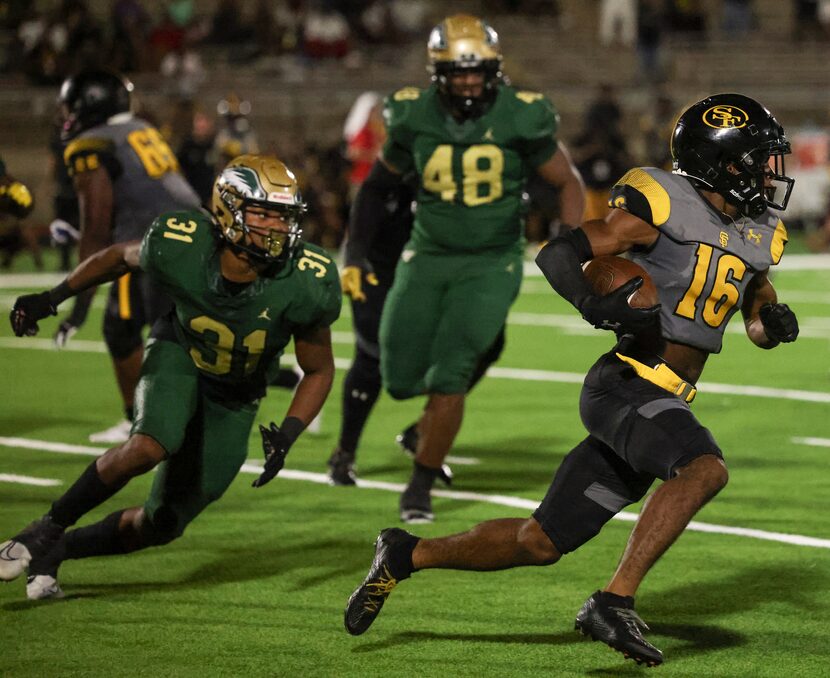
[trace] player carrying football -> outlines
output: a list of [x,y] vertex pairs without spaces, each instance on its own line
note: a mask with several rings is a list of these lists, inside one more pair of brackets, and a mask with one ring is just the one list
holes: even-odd
[[[611,582],[588,598],[576,618],[576,629],[642,663],[657,665],[664,655],[641,635],[647,628],[634,610],[634,595],[648,571],[684,529],[696,512],[725,486],[728,476],[720,447],[689,409],[707,356],[720,351],[723,333],[730,318],[740,308],[749,340],[765,350],[796,339],[799,327],[793,311],[779,301],[767,275],[770,266],[779,262],[788,236],[778,213],[786,207],[794,181],[784,174],[783,158],[791,149],[782,127],[764,106],[740,94],[711,95],[686,110],[677,121],[672,140],[673,172],[641,167],[628,172],[611,191],[611,212],[605,220],[590,221],[546,245],[536,260],[551,285],[595,327],[615,330],[621,339],[588,372],[580,399],[580,414],[589,435],[564,458],[542,503],[529,519],[504,519],[485,522],[464,533],[443,538],[421,539],[400,529],[385,529],[377,539],[375,559],[367,576],[349,600],[344,618],[348,632],[357,635],[369,628],[395,584],[418,570],[435,567],[475,570],[495,570],[525,565],[552,564],[594,537],[617,512],[642,498],[656,478],[664,481],[645,503]],[[597,256],[626,252],[649,273],[657,288],[660,304],[651,308],[632,309],[626,300],[643,282],[637,277],[605,297],[595,297],[582,274],[581,263]]]
[[[212,201],[213,215],[198,210],[161,213],[142,240],[114,244],[80,264],[58,288],[18,298],[11,313],[12,328],[17,336],[37,334],[39,319],[56,314],[57,305],[67,298],[132,270],[140,269],[157,282],[174,302],[175,310],[155,323],[146,349],[137,394],[137,411],[129,441],[107,451],[92,463],[46,515],[0,546],[0,580],[12,580],[28,569],[27,595],[35,599],[62,595],[57,582],[57,568],[64,560],[124,553],[172,541],[205,508],[223,494],[247,457],[249,433],[271,371],[291,338],[303,373],[281,426],[260,427],[266,467],[253,486],[262,486],[277,475],[292,444],[320,409],[330,389],[334,372],[329,325],[339,316],[341,296],[335,264],[321,248],[302,242],[300,224],[305,208],[294,175],[276,157],[244,155],[231,162],[215,180]],[[111,497],[132,478],[158,467],[146,504],[119,510],[97,523],[67,532],[82,516]]]
[[501,70],[502,58],[497,34],[487,23],[466,14],[448,17],[432,30],[427,44],[433,83],[425,91],[411,86],[397,91],[386,100],[387,143],[355,199],[343,287],[352,298],[361,299],[363,286],[372,280],[368,254],[375,233],[383,220],[386,195],[412,169],[420,176],[412,235],[403,250],[380,322],[380,360],[383,385],[393,398],[406,399],[426,394],[427,402],[418,427],[419,434],[412,476],[400,499],[400,516],[405,522],[427,522],[433,519],[430,490],[461,426],[465,397],[480,359],[494,345],[521,285],[523,252],[522,193],[530,171],[560,190],[560,219],[566,224],[580,223],[584,207],[583,184],[564,146],[556,140],[559,118],[551,103],[540,93],[513,88],[504,82]]

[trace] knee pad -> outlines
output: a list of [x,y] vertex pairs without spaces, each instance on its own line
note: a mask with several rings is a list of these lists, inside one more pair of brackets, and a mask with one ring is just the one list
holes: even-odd
[[152,546],[164,545],[171,542],[183,534],[185,525],[181,524],[177,515],[173,510],[162,505],[151,515],[145,511],[144,519],[142,520],[140,532],[142,541],[145,545]]
[[370,396],[379,394],[381,386],[381,378],[379,361],[375,358],[364,352],[358,348],[353,363],[346,376],[344,385],[347,393],[356,390],[366,393]]

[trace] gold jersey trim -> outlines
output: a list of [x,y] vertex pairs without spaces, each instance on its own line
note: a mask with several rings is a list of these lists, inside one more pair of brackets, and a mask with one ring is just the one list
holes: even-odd
[[781,220],[779,219],[771,242],[770,251],[773,265],[777,265],[782,257],[785,245],[788,240],[788,236],[786,228]]
[[626,173],[619,181],[617,185],[628,185],[641,193],[646,199],[651,209],[653,226],[659,227],[669,220],[671,209],[670,198],[666,189],[644,170],[636,168]]
[[104,139],[88,138],[82,138],[74,140],[68,144],[64,151],[64,161],[69,167],[71,158],[76,155],[82,153],[94,153],[109,150],[112,146],[112,142]]

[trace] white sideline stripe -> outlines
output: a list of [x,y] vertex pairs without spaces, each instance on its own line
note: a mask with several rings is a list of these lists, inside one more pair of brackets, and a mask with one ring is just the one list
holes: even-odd
[[[693,521],[688,524],[688,530],[718,534],[724,534],[819,548],[830,548],[830,540],[799,535],[736,527],[717,525]],[[433,496],[463,501],[471,501],[529,510],[535,510],[540,502],[519,497],[459,491],[432,489]],[[104,452],[106,448],[101,448],[21,438],[0,437],[0,445],[53,452],[96,456]],[[328,485],[330,480],[326,474],[289,469],[283,469],[278,476],[283,479],[298,480]],[[372,489],[400,493],[405,489],[405,484],[358,479],[357,486],[362,489]],[[264,470],[261,464],[244,463],[239,472],[258,475]],[[613,518],[628,522],[637,521],[637,514],[626,512],[620,512]]]
[[[12,273],[0,274],[0,288],[14,289],[19,288],[38,288],[55,286],[66,277],[66,272],[48,272],[46,273]],[[800,271],[830,270],[830,254],[791,254],[784,257],[775,270]],[[524,277],[537,278],[543,275],[532,259],[535,255],[535,249],[531,258],[523,262]]]
[[463,466],[466,465],[470,466],[477,465],[481,463],[480,459],[471,457],[457,456],[451,455],[447,455],[445,459],[447,462]]
[[826,438],[808,437],[792,437],[791,442],[798,444],[806,445],[811,446],[826,447],[830,447],[830,439]]
[[56,486],[62,484],[61,480],[41,478],[11,474],[0,473],[0,482],[4,482],[22,484],[37,486]]
[[109,449],[105,447],[95,447],[62,443],[32,439],[13,437],[0,437],[0,446],[11,447],[44,451],[67,454],[94,456],[99,456]]
[[[7,307],[11,309],[19,294],[0,294],[0,308]],[[106,307],[107,303],[107,296],[104,294],[100,294],[95,296],[93,301],[91,307],[97,309],[102,309]]]
[[[782,389],[751,385],[739,385],[702,382],[698,386],[700,393],[708,392],[729,395],[737,395],[821,403],[830,403],[830,392],[812,391],[793,389]],[[584,374],[543,370],[523,369],[500,367],[490,367],[487,373],[488,377],[514,380],[582,384],[584,379]],[[0,338],[0,348],[34,349],[41,350],[56,350],[51,339],[27,338]],[[71,351],[105,353],[106,349],[103,342],[84,340],[86,341],[69,341],[65,350]],[[335,367],[339,369],[348,369],[351,365],[351,358],[335,358]],[[296,360],[293,354],[286,353],[282,356],[288,364],[296,365]]]

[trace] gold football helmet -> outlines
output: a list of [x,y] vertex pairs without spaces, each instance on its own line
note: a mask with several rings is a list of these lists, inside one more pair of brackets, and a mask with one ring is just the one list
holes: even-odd
[[[431,31],[428,42],[429,69],[443,101],[453,114],[462,119],[479,117],[484,114],[495,99],[502,76],[501,70],[502,58],[498,35],[494,29],[481,19],[470,15],[458,14],[446,18]],[[468,96],[452,92],[450,76],[461,71],[481,71],[485,77],[481,96]]]
[[[231,161],[219,175],[214,183],[212,198],[212,212],[218,224],[221,237],[235,249],[240,250],[263,262],[275,265],[275,271],[288,261],[302,234],[300,223],[306,211],[306,204],[302,199],[296,178],[290,170],[274,156],[248,154],[240,156]],[[256,207],[279,212],[288,226],[287,232],[270,229],[264,240],[264,247],[255,246],[250,239],[250,227],[246,224],[245,209]]]

